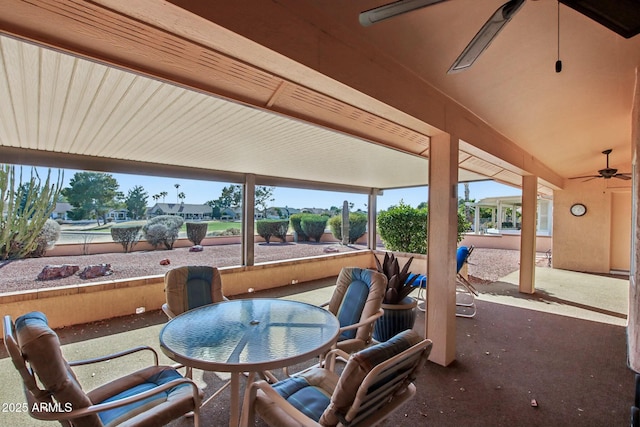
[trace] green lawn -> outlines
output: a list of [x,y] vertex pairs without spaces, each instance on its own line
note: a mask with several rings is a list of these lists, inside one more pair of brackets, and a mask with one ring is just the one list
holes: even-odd
[[[219,231],[224,231],[231,228],[241,229],[242,223],[238,222],[234,222],[212,221],[208,221],[208,232]],[[186,225],[182,225],[181,231],[186,231]]]

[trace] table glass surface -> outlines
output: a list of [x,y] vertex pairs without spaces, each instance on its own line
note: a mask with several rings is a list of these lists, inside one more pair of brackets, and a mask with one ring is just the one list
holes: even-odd
[[256,369],[267,368],[276,361],[298,360],[305,355],[311,358],[318,355],[318,349],[326,351],[337,338],[339,327],[339,323],[336,317],[328,311],[316,306],[294,301],[259,298],[227,301],[205,306],[185,312],[168,322],[163,328],[160,334],[160,343],[163,350],[173,359],[194,367],[218,370],[222,367],[227,371],[243,370],[250,367]]

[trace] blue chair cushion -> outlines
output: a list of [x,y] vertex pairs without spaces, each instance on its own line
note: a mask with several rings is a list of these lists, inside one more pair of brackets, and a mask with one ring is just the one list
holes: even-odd
[[[337,317],[341,327],[351,325],[359,322],[361,315],[369,294],[369,287],[367,283],[361,280],[353,280],[349,286],[345,294],[337,313]],[[357,330],[355,328],[351,330],[343,331],[338,338],[339,341],[355,338]]]
[[386,360],[402,352],[421,341],[421,337],[413,330],[407,330],[398,334],[386,341],[367,348],[356,353],[353,357],[360,366],[365,367],[368,372],[371,369]]
[[411,273],[407,278],[406,282],[404,283],[408,283],[413,277],[417,276],[417,278],[413,281],[412,286],[413,287],[427,288],[427,277],[424,275]]
[[469,251],[468,247],[464,246],[460,246],[457,250],[456,257],[457,264],[456,273],[458,273],[463,266],[467,259],[469,255]]
[[311,385],[304,377],[294,377],[278,382],[272,388],[293,406],[308,417],[317,422],[330,402],[330,396],[322,388]]
[[[191,387],[187,384],[181,384],[166,391],[154,395],[149,398],[127,405],[98,413],[100,419],[105,426],[116,425],[167,401],[172,394],[182,387]],[[162,367],[151,367],[131,375],[138,378],[142,381],[100,402],[94,403],[105,403],[118,400],[139,394],[176,379],[183,378],[180,374],[173,369]]]
[[200,266],[189,266],[188,271],[186,293],[187,291],[187,300],[188,310],[213,303],[211,288],[213,279],[213,273],[212,268]]

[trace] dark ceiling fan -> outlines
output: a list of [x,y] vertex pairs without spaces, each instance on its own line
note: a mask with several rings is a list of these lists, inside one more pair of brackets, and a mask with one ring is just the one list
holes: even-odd
[[[525,0],[510,0],[499,7],[478,32],[449,69],[447,73],[454,73],[469,68],[488,46],[502,29],[512,18],[524,4]],[[361,25],[368,26],[389,18],[405,13],[436,4],[447,0],[399,0],[393,3],[371,9],[360,13],[359,18]]]
[[[630,38],[640,33],[640,1],[634,0],[617,1],[587,0],[557,0],[561,3],[590,18],[626,38]],[[504,26],[508,23],[524,4],[525,0],[510,0],[498,8],[471,41],[449,69],[447,73],[454,73],[469,68],[491,43]],[[406,13],[443,2],[448,0],[397,0],[397,1],[362,12],[359,16],[360,25],[367,26]]]
[[606,168],[599,170],[597,175],[592,175],[573,177],[569,179],[584,179],[587,181],[597,178],[602,178],[606,179],[615,178],[626,180],[630,180],[631,178],[630,173],[618,173],[617,169],[609,167],[609,155],[612,151],[612,149],[607,149],[601,153],[606,155]]

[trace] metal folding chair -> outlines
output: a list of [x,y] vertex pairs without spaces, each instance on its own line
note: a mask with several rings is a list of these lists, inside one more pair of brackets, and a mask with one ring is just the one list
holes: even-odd
[[[476,312],[475,298],[478,294],[477,290],[464,276],[461,272],[466,263],[468,265],[468,260],[474,248],[473,246],[468,247],[464,246],[460,246],[457,250],[456,288],[457,292],[456,299],[456,315],[460,317],[471,317],[475,316]],[[419,289],[416,298],[418,301],[418,309],[422,311],[426,311],[426,297],[427,277],[424,275],[417,275],[418,277],[412,284]],[[415,275],[410,275],[408,279],[409,280]]]
[[456,315],[460,317],[466,317],[470,318],[475,316],[476,312],[475,298],[479,293],[461,272],[464,266],[468,264],[468,260],[473,251],[474,247],[460,246],[457,251],[457,261],[456,284],[457,289],[456,300]]

